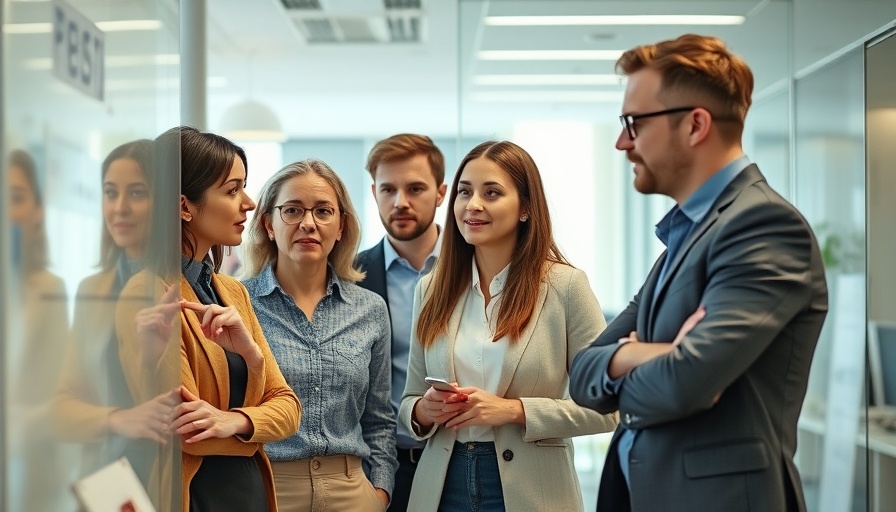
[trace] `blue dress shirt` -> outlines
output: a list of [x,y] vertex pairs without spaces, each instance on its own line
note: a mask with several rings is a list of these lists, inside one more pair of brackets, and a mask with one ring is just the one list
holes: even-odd
[[[387,292],[392,331],[392,379],[391,403],[396,417],[406,383],[409,357],[414,294],[416,285],[422,276],[426,275],[435,264],[441,244],[441,231],[432,252],[427,258],[422,269],[418,271],[405,259],[401,257],[387,239],[383,242]],[[397,446],[403,449],[425,447],[425,441],[416,441],[402,423],[397,424]]]
[[[653,295],[654,301],[658,291],[666,279],[669,266],[694,226],[700,223],[707,215],[718,198],[735,177],[752,162],[744,155],[731,162],[718,171],[689,197],[682,206],[676,205],[656,224],[656,235],[667,247],[665,258]],[[639,431],[632,429],[624,429],[616,446],[622,472],[627,482],[629,481],[629,454]],[[604,375],[604,389],[615,394],[620,391],[624,377],[611,381],[608,375]]]
[[379,295],[338,278],[330,267],[325,295],[317,305],[311,322],[279,284],[269,264],[256,276],[245,281],[255,313],[282,373],[302,404],[302,421],[299,431],[289,438],[265,445],[265,450],[272,461],[292,461],[316,456],[353,455],[363,459],[365,472],[374,486],[392,493],[397,465],[395,442],[395,417],[390,404],[390,326],[385,302]]

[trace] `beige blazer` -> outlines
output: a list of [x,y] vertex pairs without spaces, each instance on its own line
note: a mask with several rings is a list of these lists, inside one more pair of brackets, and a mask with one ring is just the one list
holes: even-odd
[[[508,511],[581,511],[583,507],[581,492],[575,470],[571,437],[613,431],[617,424],[616,414],[603,415],[576,405],[568,396],[568,369],[579,350],[593,342],[607,324],[584,272],[567,265],[556,264],[551,267],[542,286],[533,316],[519,341],[509,346],[502,369],[497,395],[507,398],[519,398],[524,405],[526,425],[508,424],[494,429],[495,440],[505,504]],[[414,404],[430,388],[423,379],[428,375],[455,380],[454,345],[466,294],[462,296],[449,322],[446,334],[437,337],[433,345],[424,351],[416,335],[416,322],[431,280],[431,274],[422,279],[415,292],[414,308],[408,376],[398,417],[413,434],[411,418]],[[428,440],[417,469],[411,493],[409,509],[420,512],[437,511],[456,434],[453,430],[436,426],[419,438]]]

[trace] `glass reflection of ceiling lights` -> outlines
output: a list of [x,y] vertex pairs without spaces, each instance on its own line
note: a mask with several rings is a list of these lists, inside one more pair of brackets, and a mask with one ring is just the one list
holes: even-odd
[[[152,31],[161,29],[162,25],[161,20],[115,20],[95,22],[96,27],[104,32],[141,31]],[[3,32],[7,34],[43,34],[52,32],[52,23],[8,23],[3,25]]]

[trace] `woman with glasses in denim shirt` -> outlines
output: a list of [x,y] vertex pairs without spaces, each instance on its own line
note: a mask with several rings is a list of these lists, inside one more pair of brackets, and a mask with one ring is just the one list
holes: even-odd
[[334,510],[371,511],[385,510],[391,493],[397,464],[394,434],[395,422],[391,402],[391,328],[385,301],[378,295],[354,284],[364,276],[352,267],[360,239],[360,224],[344,185],[332,169],[319,160],[304,160],[286,166],[267,181],[260,194],[258,212],[250,223],[246,256],[248,279],[244,281],[261,324],[284,376],[303,403],[304,417],[300,431],[290,438],[265,446],[272,461],[280,511]]

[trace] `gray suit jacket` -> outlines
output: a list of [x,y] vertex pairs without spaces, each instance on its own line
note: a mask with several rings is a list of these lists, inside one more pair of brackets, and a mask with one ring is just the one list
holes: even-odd
[[[571,397],[578,403],[601,412],[620,411],[621,421],[610,447],[599,491],[597,511],[715,510],[728,512],[805,510],[800,479],[793,461],[798,419],[806,389],[811,360],[827,310],[827,290],[820,252],[810,227],[796,209],[771,189],[756,166],[752,164],[737,176],[717,200],[709,214],[692,231],[673,260],[664,284],[653,294],[665,254],[656,262],[640,292],[593,344],[578,355],[571,368]],[[603,389],[601,381],[618,346],[617,340],[635,329],[642,340],[672,341],[685,320],[702,304],[708,313],[677,349],[629,371],[616,395]],[[617,445],[622,428],[640,429],[630,453],[630,486],[626,485],[619,468]]]
[[[506,510],[512,512],[582,511],[582,498],[574,466],[571,437],[612,431],[617,424],[614,414],[602,415],[573,403],[568,396],[568,368],[575,355],[602,331],[606,324],[599,305],[582,271],[566,265],[554,264],[542,286],[533,316],[520,339],[509,347],[505,356],[496,395],[507,398],[520,398],[525,410],[525,425],[509,424],[493,428]],[[454,346],[466,295],[462,296],[450,319],[447,332],[437,337],[432,345],[424,350],[414,332],[422,302],[432,278],[431,274],[421,279],[416,291],[408,378],[398,418],[412,432],[412,413],[415,402],[430,388],[423,378],[428,375],[455,380]],[[437,511],[456,434],[453,429],[435,427],[418,439],[428,439],[414,478],[409,507],[416,512]]]

